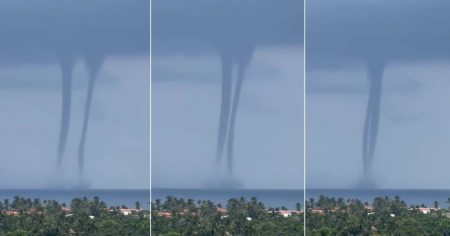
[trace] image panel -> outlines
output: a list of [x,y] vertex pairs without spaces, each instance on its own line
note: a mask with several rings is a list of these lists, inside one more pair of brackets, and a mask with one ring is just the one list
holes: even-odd
[[245,232],[254,235],[301,235],[303,231],[303,76],[303,1],[291,0],[280,2],[267,0],[259,1],[207,1],[153,0],[152,5],[152,122],[151,126],[152,142],[151,205],[152,213],[152,233],[157,235],[170,233],[184,235],[190,232],[213,232],[217,235],[239,235]]
[[43,0],[39,1],[25,0],[11,1],[0,1],[0,107],[2,111],[0,129],[0,235],[104,235],[112,229],[119,235],[149,235],[150,219],[150,58],[150,2],[146,0],[126,1],[89,0],[73,1]]
[[448,212],[450,193],[446,168],[448,161],[450,137],[449,111],[448,106],[450,40],[450,3],[446,1],[357,1],[351,0],[337,1],[307,1],[306,12],[306,187],[307,206],[306,223],[307,235],[415,235],[448,235],[449,218],[445,217]]

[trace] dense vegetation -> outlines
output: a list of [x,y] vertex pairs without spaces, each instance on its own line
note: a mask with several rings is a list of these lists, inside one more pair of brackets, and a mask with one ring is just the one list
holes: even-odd
[[7,199],[0,203],[0,235],[13,236],[44,235],[48,236],[53,235],[96,235],[100,236],[127,235],[134,235],[139,236],[146,235],[150,235],[149,230],[150,226],[149,211],[140,210],[140,203],[136,202],[136,209],[128,209],[124,206],[120,207],[109,207],[96,196],[91,200],[84,198],[76,198],[72,200],[69,207],[54,200],[46,200],[42,201],[39,199],[25,199],[17,196],[11,201]]
[[439,208],[439,203],[435,202],[433,208],[428,208],[424,205],[418,206],[408,206],[406,202],[397,197],[391,200],[387,197],[374,199],[371,206],[356,199],[345,200],[341,198],[337,199],[320,196],[318,200],[310,199],[306,204],[307,211],[306,216],[306,235],[314,236],[349,235],[415,235],[435,235],[446,236],[450,235],[450,219],[447,214],[449,210]]
[[[297,211],[286,211],[284,207],[275,209],[266,207],[254,197],[250,201],[246,201],[244,198],[227,200],[226,209],[220,204],[215,204],[210,201],[198,201],[196,202],[192,199],[185,200],[169,196],[163,203],[158,198],[151,206],[151,213],[152,235],[157,236],[182,236],[196,235],[200,236],[225,235],[241,236],[241,235],[270,236],[277,235],[282,236],[299,235],[303,235],[304,230],[303,225],[303,213],[300,212],[300,204],[297,204]],[[281,212],[289,212],[290,216],[284,217]]]

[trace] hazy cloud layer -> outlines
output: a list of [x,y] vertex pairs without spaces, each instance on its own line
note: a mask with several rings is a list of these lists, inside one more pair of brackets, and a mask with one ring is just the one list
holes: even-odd
[[[303,50],[297,47],[256,51],[253,64],[250,70],[248,80],[243,83],[242,102],[239,112],[236,126],[235,159],[236,174],[243,182],[245,188],[282,188],[303,188],[303,58]],[[177,188],[204,187],[215,175],[215,155],[220,99],[220,70],[212,71],[211,76],[191,81],[191,77],[204,71],[203,64],[213,60],[219,64],[218,58],[192,58],[183,60],[173,59],[170,68],[175,70],[185,63],[189,63],[193,72],[184,74],[179,80],[165,83],[153,83],[152,90],[152,187]],[[276,73],[270,78],[259,80],[257,72],[266,70],[264,65],[269,65]],[[154,79],[158,71],[166,67],[153,67]],[[209,79],[213,82],[200,82]]]
[[[302,154],[302,116],[301,111],[303,52],[303,1],[285,0],[282,5],[274,1],[203,1],[158,0],[152,3],[152,50],[153,54],[152,77],[153,83],[152,96],[152,187],[179,188],[221,186],[221,181],[232,182],[235,177],[247,188],[302,188]],[[229,171],[216,167],[225,159]],[[241,94],[232,91],[239,91],[239,78],[244,80]]]
[[[444,122],[448,109],[441,105],[448,101],[445,97],[448,83],[448,59],[450,59],[450,35],[449,16],[450,5],[448,1],[357,1],[353,0],[337,1],[322,0],[308,3],[307,26],[306,76],[307,110],[307,188],[348,188],[360,185],[368,175],[362,173],[363,166],[362,159],[366,160],[365,169],[372,169],[374,182],[381,188],[446,188],[445,184],[435,182],[441,177],[440,167],[447,163],[445,151],[448,141],[448,124]],[[433,166],[433,171],[426,174],[417,174],[428,166]],[[375,154],[362,154],[365,148],[375,148]],[[363,145],[363,134],[371,140],[368,146]],[[377,101],[381,93],[380,109]],[[378,89],[376,83],[383,83]],[[364,126],[372,128],[364,130]],[[369,162],[373,158],[372,166]]]
[[[394,91],[383,93],[381,104],[380,126],[378,143],[373,167],[375,180],[381,188],[447,188],[445,182],[445,169],[449,161],[446,153],[450,152],[447,147],[450,142],[450,128],[448,103],[449,99],[448,94],[450,87],[448,64],[444,63],[423,63],[419,64],[405,64],[386,67],[384,89],[399,87]],[[329,84],[333,84],[333,79],[344,75],[362,86],[352,92],[345,91],[345,86],[333,87],[333,92],[321,93],[307,92],[307,155],[307,185],[311,188],[344,188],[355,187],[362,175],[361,148],[364,122],[368,96],[368,84],[364,76],[365,68],[361,68],[353,73],[343,72],[334,72],[332,76],[328,76]],[[309,74],[309,81],[321,79],[316,74]],[[409,89],[415,84],[422,85],[414,89]]]
[[[0,128],[1,147],[0,188],[45,188],[49,187],[68,188],[79,185],[95,188],[148,188],[149,162],[149,36],[149,0],[130,1],[66,1],[48,0],[38,1],[23,0],[13,1],[7,0],[0,3],[0,85],[0,108],[3,112]],[[89,79],[92,89],[92,102],[86,102]],[[62,164],[57,175],[57,151]],[[61,103],[65,112],[61,115]],[[88,132],[81,133],[82,127]],[[84,109],[92,105],[91,109]]]

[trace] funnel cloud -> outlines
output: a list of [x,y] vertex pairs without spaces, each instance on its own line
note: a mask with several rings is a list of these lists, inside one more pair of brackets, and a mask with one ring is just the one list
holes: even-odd
[[[91,179],[92,173],[86,173],[87,163],[96,162],[86,160],[90,158],[99,158],[89,151],[94,150],[101,142],[97,134],[91,137],[92,129],[98,128],[98,122],[92,123],[93,108],[97,97],[101,99],[105,95],[99,95],[95,88],[99,79],[104,80],[109,72],[105,72],[105,66],[121,76],[127,77],[132,75],[132,71],[124,74],[122,70],[138,69],[140,74],[136,74],[136,78],[127,78],[128,83],[136,83],[145,76],[148,81],[148,72],[142,73],[149,65],[138,63],[144,70],[131,66],[130,61],[146,61],[149,57],[150,45],[149,18],[149,1],[141,0],[131,2],[121,0],[112,2],[103,0],[93,1],[82,0],[74,2],[68,1],[46,0],[38,2],[27,0],[5,1],[0,3],[0,29],[2,33],[0,37],[0,77],[5,76],[19,77],[25,87],[15,86],[18,91],[25,89],[38,89],[36,81],[46,81],[45,77],[54,74],[54,66],[59,67],[60,72],[60,109],[59,124],[58,137],[53,146],[56,151],[56,157],[53,161],[56,170],[54,176],[47,185],[63,188],[69,188],[73,186],[88,186],[95,181]],[[79,70],[79,61],[85,61],[86,76],[81,79],[86,82],[82,120],[81,125],[76,111],[81,107],[76,103],[81,97],[79,93],[74,90],[73,84],[79,85],[80,76],[74,76],[74,72]],[[80,138],[78,145],[76,165],[71,162],[72,156],[71,137],[79,133]],[[58,180],[65,178],[67,165],[78,171],[77,181]],[[103,147],[112,157],[114,149],[107,145]],[[149,91],[141,90],[135,93],[144,93],[143,99],[148,98]],[[22,73],[21,70],[39,71],[44,73]],[[115,64],[120,70],[111,69],[111,63]],[[118,61],[122,61],[127,66],[119,65]],[[113,84],[122,79],[115,79]],[[117,77],[112,74],[108,77]]]
[[[252,91],[258,88],[258,81],[270,80],[275,81],[280,77],[280,84],[286,86],[287,82],[282,80],[284,71],[277,68],[275,76],[263,73],[260,65],[255,67],[255,55],[265,50],[284,51],[294,47],[300,58],[303,41],[303,1],[289,0],[282,3],[271,1],[187,1],[173,0],[165,1],[159,0],[152,3],[152,55],[155,63],[152,72],[155,94],[160,83],[163,88],[182,80],[187,89],[195,85],[203,87],[208,85],[199,85],[199,78],[189,73],[194,71],[209,81],[217,81],[220,86],[218,101],[214,97],[196,104],[203,107],[214,100],[216,106],[212,110],[217,112],[218,119],[214,129],[214,143],[204,142],[200,152],[208,150],[208,154],[194,154],[193,161],[210,162],[198,173],[208,176],[194,182],[195,175],[186,179],[192,186],[228,188],[248,188],[248,176],[242,175],[243,162],[254,157],[242,151],[242,143],[248,143],[245,138],[249,126],[245,125],[249,116],[245,114]],[[170,137],[166,134],[155,134],[153,158],[156,167],[155,174],[157,179],[164,179],[157,169],[158,164],[167,163],[164,159],[171,160],[179,160],[183,158],[164,149],[164,137]],[[181,76],[171,77],[170,72],[177,69],[169,63],[175,63],[177,59],[192,61],[199,57],[203,64],[214,61],[214,66],[192,67],[180,71]],[[160,98],[154,105],[168,103],[165,110],[154,112],[155,116],[167,114],[168,110],[175,109],[176,113],[183,112],[184,108]],[[184,116],[195,116],[199,119],[206,118],[204,113],[195,109],[189,112]],[[296,71],[287,77],[294,75],[300,84],[303,76]],[[162,123],[155,123],[152,127],[168,127],[168,120]],[[157,181],[154,186],[163,186],[172,180]],[[155,65],[168,61],[167,68]],[[278,55],[277,60],[286,62],[282,55]],[[179,133],[191,138],[197,131],[191,134]],[[301,87],[296,87],[296,93],[301,94]],[[203,134],[207,137],[209,130],[205,128]],[[290,153],[287,158],[293,157],[298,154]],[[252,136],[253,141],[262,140]],[[181,94],[171,98],[176,99],[182,96]],[[262,126],[260,130],[270,130]],[[300,130],[294,129],[297,133],[301,135]],[[296,121],[300,127],[301,119]],[[194,96],[185,100],[192,101]],[[251,74],[260,72],[258,76]],[[200,94],[209,90],[201,90]],[[259,117],[254,117],[256,123]],[[170,90],[165,92],[172,95]],[[177,143],[180,148],[183,144]],[[295,102],[301,104],[301,100]]]
[[[227,166],[229,175],[231,176],[233,172],[233,155],[234,133],[236,119],[240,96],[246,70],[250,63],[253,52],[251,45],[238,50],[233,50],[229,48],[225,49],[222,49],[221,53],[222,67],[222,98],[220,119],[219,126],[217,152],[217,165],[221,165],[220,164],[227,135],[228,133],[227,146]],[[232,69],[233,63],[238,66],[232,106],[230,107],[231,101]],[[234,52],[232,55],[229,51]],[[230,109],[231,107],[231,116],[230,113]]]
[[[450,2],[442,0],[424,2],[399,0],[391,1],[363,1],[347,0],[338,2],[326,0],[308,3],[307,26],[306,36],[308,41],[306,57],[307,96],[310,97],[307,106],[311,108],[307,115],[309,120],[315,120],[315,124],[307,124],[316,135],[307,134],[309,146],[307,155],[308,169],[307,174],[308,186],[342,188],[354,187],[363,188],[383,188],[397,184],[403,186],[407,183],[423,183],[418,187],[425,187],[430,180],[416,180],[402,162],[420,169],[420,159],[430,155],[416,151],[412,152],[414,144],[429,142],[420,138],[419,130],[414,123],[420,123],[425,127],[422,120],[430,119],[416,114],[425,109],[423,105],[413,108],[405,104],[401,99],[415,100],[434,92],[427,87],[437,89],[432,83],[438,81],[438,74],[433,69],[449,63],[450,49],[448,42],[450,38],[449,16]],[[338,125],[330,126],[332,122],[324,120],[318,116],[331,117],[344,121]],[[437,144],[430,144],[428,152],[433,153]],[[381,91],[392,91],[395,86],[397,92],[383,93]],[[394,118],[405,123],[394,124]],[[437,101],[426,100],[433,105]],[[439,69],[441,75],[448,73]],[[321,150],[325,145],[329,151]],[[416,83],[424,86],[414,87]],[[380,104],[383,94],[383,105]],[[327,163],[326,167],[319,163]],[[338,133],[343,138],[337,138]]]
[[366,117],[364,126],[363,143],[362,149],[363,151],[363,168],[364,174],[363,181],[370,181],[361,183],[365,186],[373,187],[373,183],[370,183],[371,179],[371,169],[374,158],[375,149],[376,145],[379,126],[380,112],[381,99],[382,83],[384,67],[384,63],[379,61],[375,62],[368,62],[368,73],[370,86],[369,99],[368,98]]

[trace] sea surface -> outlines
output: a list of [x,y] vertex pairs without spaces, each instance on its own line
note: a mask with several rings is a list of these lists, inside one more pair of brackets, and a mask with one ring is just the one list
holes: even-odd
[[373,199],[377,197],[383,197],[387,196],[392,200],[395,196],[399,196],[401,200],[403,200],[409,205],[419,205],[424,204],[428,207],[434,207],[434,201],[438,201],[441,208],[446,208],[450,205],[446,203],[450,197],[450,190],[422,189],[371,189],[369,190],[365,189],[306,189],[306,198],[308,199],[313,198],[317,199],[321,194],[327,197],[333,197],[337,198],[341,197],[345,199],[358,199],[364,202],[372,203]]
[[[304,206],[303,202],[304,190],[261,190],[239,189],[229,190],[207,189],[152,189],[151,199],[153,202],[157,199],[165,200],[168,195],[186,199],[191,198],[195,200],[210,200],[217,204],[220,203],[225,206],[229,198],[236,198],[243,197],[247,200],[254,196],[258,198],[259,201],[263,202],[266,207],[279,207],[284,206],[290,209],[294,209],[297,202]],[[434,207],[434,200],[439,202],[441,208],[447,208],[450,204],[446,203],[450,195],[450,190],[405,189],[376,189],[372,190],[360,189],[306,189],[306,199],[314,198],[317,199],[321,195],[338,198],[341,197],[345,199],[358,199],[362,201],[372,203],[373,199],[377,197],[383,197],[388,196],[391,200],[397,195],[409,205],[419,205],[424,204],[429,207]]]
[[91,201],[93,197],[97,196],[109,206],[120,206],[124,205],[130,208],[135,208],[136,201],[140,201],[142,209],[150,209],[150,190],[133,190],[127,189],[101,190],[97,189],[81,190],[53,190],[43,189],[35,190],[13,189],[0,189],[0,200],[8,199],[12,200],[16,196],[33,199],[38,197],[42,201],[46,199],[49,200],[56,200],[60,203],[65,202],[68,206],[73,198],[81,198],[86,196]]
[[190,198],[196,200],[210,200],[216,204],[220,203],[225,207],[227,202],[230,198],[237,198],[244,197],[247,201],[254,196],[267,207],[280,207],[284,206],[289,209],[295,209],[296,203],[301,203],[303,206],[303,190],[265,190],[243,189],[234,189],[230,190],[224,189],[152,189],[151,197],[153,203],[156,199],[160,199],[163,201],[166,197],[170,195],[174,197],[188,199]]

